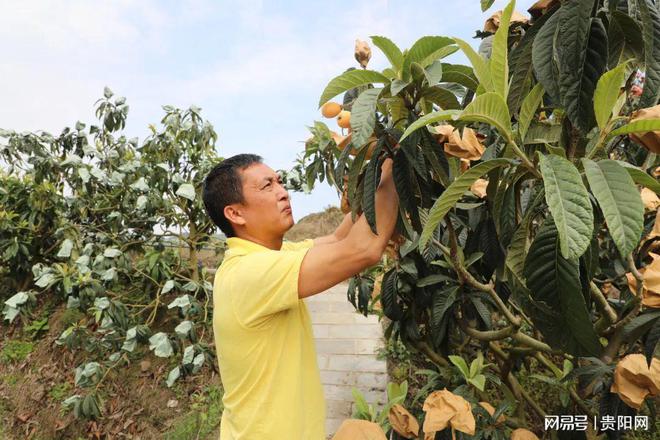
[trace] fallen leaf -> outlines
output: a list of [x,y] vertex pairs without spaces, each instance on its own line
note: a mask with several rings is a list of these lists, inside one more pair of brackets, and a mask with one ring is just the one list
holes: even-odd
[[535,18],[539,17],[545,13],[549,9],[550,9],[560,2],[560,0],[540,0],[533,4],[528,10],[531,16]]
[[426,415],[423,428],[424,432],[431,432],[440,431],[449,426],[453,429],[472,435],[475,435],[475,420],[471,410],[471,405],[464,398],[444,389],[430,394],[426,399],[423,406]]
[[653,358],[650,369],[647,363],[646,358],[643,354],[630,354],[619,361],[614,372],[614,381],[611,387],[610,391],[619,394],[619,397],[629,406],[639,410],[647,395],[656,396],[660,393],[660,360]]
[[348,419],[343,422],[336,433],[332,438],[332,440],[387,440],[386,436],[382,429],[378,424],[364,420]]
[[477,196],[477,197],[482,198],[486,197],[486,190],[488,185],[488,181],[484,179],[480,178],[479,178],[471,185],[470,190],[471,192]]
[[367,65],[371,57],[371,49],[367,42],[356,39],[355,48],[355,58],[364,69]]
[[660,236],[660,209],[656,214],[655,222],[653,227],[648,237],[650,239]]
[[402,436],[408,439],[413,439],[417,438],[419,431],[419,424],[415,417],[400,404],[395,404],[389,409],[388,418],[393,429]]
[[[499,27],[503,11],[499,10],[489,17],[486,21],[484,25],[483,31],[486,32],[495,33]],[[529,19],[527,17],[516,11],[513,11],[510,20],[510,25],[519,24],[524,24],[528,23]]]
[[142,372],[145,372],[150,369],[151,365],[151,362],[148,360],[142,360],[140,363],[140,368]]
[[[630,134],[629,137],[634,141],[653,153],[660,154],[660,131],[649,131],[649,132]],[[660,119],[660,105],[641,109],[632,113],[631,122],[648,119]]]
[[510,439],[513,440],[539,440],[539,438],[532,432],[526,429],[522,428],[519,428],[512,431]]
[[657,211],[660,206],[660,199],[655,192],[645,187],[641,191],[641,196],[645,209],[652,211]]
[[[495,412],[495,409],[490,403],[486,402],[479,402],[479,405],[483,407],[488,413],[491,417],[491,419]],[[496,421],[496,425],[498,425],[502,423],[506,420],[506,418],[503,414],[501,415],[500,415]]]

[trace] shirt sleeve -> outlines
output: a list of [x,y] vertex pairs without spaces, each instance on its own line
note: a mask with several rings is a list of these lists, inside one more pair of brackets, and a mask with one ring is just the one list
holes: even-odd
[[239,276],[234,279],[235,285],[233,289],[233,305],[238,321],[248,327],[257,327],[268,321],[270,317],[278,313],[298,306],[298,281],[301,264],[310,246],[294,250],[266,251],[253,253],[242,257],[239,267],[234,268],[240,271]]

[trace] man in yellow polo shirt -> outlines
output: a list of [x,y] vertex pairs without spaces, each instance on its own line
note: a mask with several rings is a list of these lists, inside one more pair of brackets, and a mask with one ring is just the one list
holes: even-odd
[[376,214],[378,234],[374,234],[363,215],[353,223],[349,214],[333,234],[297,243],[283,242],[284,233],[294,225],[289,196],[278,175],[256,155],[242,154],[225,160],[210,171],[204,183],[203,198],[209,216],[228,238],[225,257],[215,276],[213,295],[214,306],[213,329],[221,378],[225,392],[223,399],[224,409],[221,422],[220,440],[325,440],[325,404],[309,314],[303,298],[322,292],[378,262],[395,228],[398,200],[392,177],[390,158],[383,162],[381,181],[376,193]]

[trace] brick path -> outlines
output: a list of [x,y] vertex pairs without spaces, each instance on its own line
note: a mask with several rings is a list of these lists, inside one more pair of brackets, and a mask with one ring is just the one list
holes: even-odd
[[386,399],[387,374],[385,361],[376,360],[375,350],[382,345],[382,327],[376,316],[365,317],[357,313],[346,297],[347,285],[342,283],[323,293],[311,297],[305,300],[311,315],[317,350],[319,367],[327,404],[326,430],[328,435],[333,434],[344,419],[349,418],[353,410],[353,398],[351,390],[354,386],[364,394],[369,403],[383,404]]

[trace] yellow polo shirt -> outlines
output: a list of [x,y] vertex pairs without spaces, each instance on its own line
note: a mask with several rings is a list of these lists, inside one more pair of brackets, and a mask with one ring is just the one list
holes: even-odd
[[325,405],[309,313],[304,302],[298,298],[298,277],[302,261],[307,251],[314,244],[312,239],[297,243],[284,242],[280,251],[274,251],[253,242],[238,238],[229,238],[224,259],[215,276],[213,295],[213,328],[219,368],[224,390],[220,440],[325,440]]

